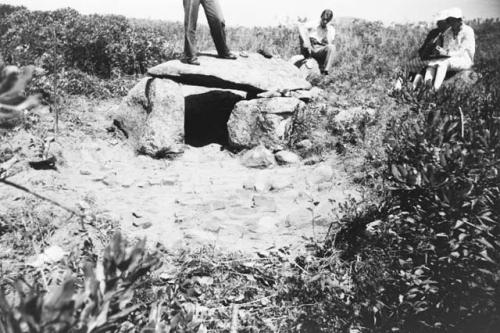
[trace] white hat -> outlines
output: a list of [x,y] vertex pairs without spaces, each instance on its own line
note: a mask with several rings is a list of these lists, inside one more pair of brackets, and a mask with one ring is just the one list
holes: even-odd
[[449,15],[447,10],[442,10],[434,14],[434,19],[435,21],[439,21],[446,20]]
[[446,10],[448,17],[451,17],[459,19],[463,18],[463,14],[461,9],[457,7],[456,7]]

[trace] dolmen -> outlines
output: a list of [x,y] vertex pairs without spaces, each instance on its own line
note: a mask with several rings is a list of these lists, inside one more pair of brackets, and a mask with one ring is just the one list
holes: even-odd
[[144,78],[133,87],[118,108],[114,117],[114,122],[125,134],[136,151],[156,158],[182,153],[185,144],[198,147],[214,143],[239,149],[247,149],[262,145],[270,149],[285,146],[289,139],[294,127],[294,120],[299,113],[304,112],[309,102],[318,96],[320,89],[313,89],[300,70],[289,62],[276,58],[268,59],[257,53],[231,60],[217,58],[214,53],[205,53],[199,56],[200,66],[187,65],[178,60],[169,61],[148,69],[148,76]]

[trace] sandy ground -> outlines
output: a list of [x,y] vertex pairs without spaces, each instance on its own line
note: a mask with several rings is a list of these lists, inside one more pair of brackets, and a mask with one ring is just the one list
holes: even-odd
[[[59,135],[47,150],[58,157],[57,170],[34,170],[22,159],[10,168],[17,172],[10,180],[85,214],[114,220],[122,231],[131,238],[147,238],[149,245],[173,248],[213,245],[222,249],[247,252],[282,247],[298,248],[308,239],[322,240],[338,209],[338,204],[359,194],[351,184],[342,164],[335,155],[315,165],[276,166],[266,169],[250,169],[241,164],[239,156],[222,150],[215,144],[200,148],[189,147],[183,155],[174,160],[156,160],[135,154],[127,143],[105,129],[111,125],[110,116],[118,101],[93,102],[86,100],[76,100],[63,114]],[[4,213],[23,203],[18,199],[31,196],[0,183],[0,212]],[[20,130],[12,140],[11,145],[24,145],[23,150],[28,156],[36,150],[38,139]],[[60,222],[54,237],[70,244],[71,228],[77,228],[79,223]],[[41,111],[39,127],[51,128],[53,120],[52,114]],[[42,132],[45,137],[54,136],[48,131]],[[61,211],[65,216],[70,217],[68,213]]]

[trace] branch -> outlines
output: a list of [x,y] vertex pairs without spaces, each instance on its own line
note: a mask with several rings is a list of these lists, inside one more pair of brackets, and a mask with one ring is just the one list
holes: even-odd
[[38,198],[48,202],[66,211],[83,219],[85,216],[79,213],[74,210],[63,205],[51,199],[38,194],[21,185],[12,182],[5,179],[0,179],[0,183],[2,183],[8,186],[10,186],[30,194]]

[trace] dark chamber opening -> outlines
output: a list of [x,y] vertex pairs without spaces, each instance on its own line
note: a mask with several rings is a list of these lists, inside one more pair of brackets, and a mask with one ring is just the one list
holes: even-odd
[[244,98],[242,96],[230,91],[219,90],[215,90],[200,94],[189,95],[185,97],[185,122],[184,126],[185,132],[185,143],[195,147],[201,147],[212,143],[216,143],[227,147],[229,142],[227,123],[235,104]]

